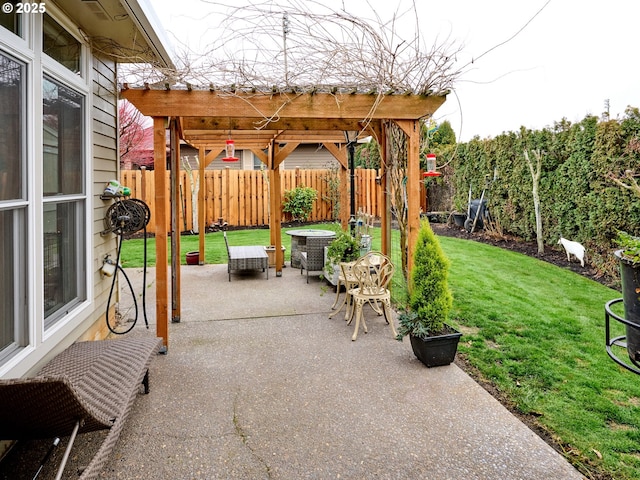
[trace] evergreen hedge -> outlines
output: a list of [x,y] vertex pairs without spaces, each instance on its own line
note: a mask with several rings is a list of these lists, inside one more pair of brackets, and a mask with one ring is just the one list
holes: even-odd
[[532,197],[532,180],[523,152],[537,150],[541,152],[543,157],[540,193],[545,245],[556,245],[560,236],[584,243],[590,263],[603,273],[616,276],[617,266],[612,254],[618,229],[640,236],[640,201],[629,192],[618,186],[607,177],[611,174],[619,175],[629,168],[640,175],[640,110],[628,106],[622,119],[601,121],[596,116],[587,116],[581,122],[572,124],[565,119],[549,128],[534,131],[522,127],[519,132],[506,132],[494,138],[482,139],[477,137],[466,143],[458,144],[458,151],[453,161],[455,194],[453,201],[455,210],[466,212],[469,188],[473,189],[473,198],[479,198],[483,188],[487,187],[486,197],[492,217],[499,222],[504,233],[532,241],[536,236],[534,207]]

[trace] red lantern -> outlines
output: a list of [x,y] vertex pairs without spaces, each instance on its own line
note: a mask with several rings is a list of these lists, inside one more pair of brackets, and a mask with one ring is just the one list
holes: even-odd
[[235,162],[239,160],[239,158],[234,156],[235,152],[235,144],[234,140],[230,139],[229,138],[226,142],[226,156],[222,158],[222,161],[227,162]]
[[442,173],[436,171],[436,155],[432,153],[428,153],[426,158],[427,170],[427,171],[423,173],[424,178],[425,177],[434,177],[442,175],[440,174]]

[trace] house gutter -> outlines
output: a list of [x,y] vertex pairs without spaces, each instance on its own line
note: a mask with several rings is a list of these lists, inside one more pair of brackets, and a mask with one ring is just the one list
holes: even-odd
[[175,68],[172,57],[173,49],[170,41],[156,14],[148,0],[120,0],[123,6],[128,12],[132,21],[134,22],[157,57],[163,64],[166,68]]

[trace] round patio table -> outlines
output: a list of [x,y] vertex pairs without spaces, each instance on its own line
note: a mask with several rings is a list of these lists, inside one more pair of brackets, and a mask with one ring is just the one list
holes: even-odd
[[291,265],[292,268],[300,268],[300,252],[306,250],[306,239],[309,237],[335,237],[336,233],[330,230],[312,229],[295,229],[286,231],[285,233],[291,236],[291,251],[290,249]]

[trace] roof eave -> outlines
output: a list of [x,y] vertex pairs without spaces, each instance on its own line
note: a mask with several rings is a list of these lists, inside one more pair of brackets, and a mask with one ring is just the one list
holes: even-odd
[[150,4],[147,0],[121,0],[123,6],[129,13],[130,17],[147,42],[149,46],[154,52],[161,63],[168,68],[175,68],[172,57],[173,49],[166,33],[154,11]]

